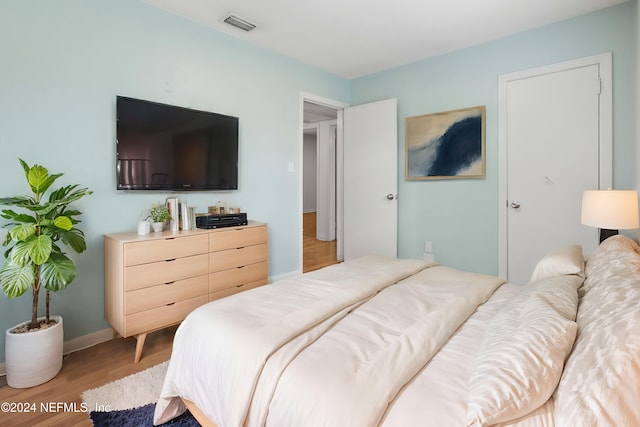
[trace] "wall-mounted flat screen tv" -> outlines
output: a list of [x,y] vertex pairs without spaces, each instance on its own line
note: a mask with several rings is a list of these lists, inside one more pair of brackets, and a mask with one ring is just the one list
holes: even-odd
[[201,111],[121,96],[117,96],[116,104],[117,128],[117,190],[195,191],[218,190],[234,190],[238,188],[238,118],[211,112]]

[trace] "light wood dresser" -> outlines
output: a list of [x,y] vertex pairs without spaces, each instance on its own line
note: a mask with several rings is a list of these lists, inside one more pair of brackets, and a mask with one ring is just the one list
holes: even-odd
[[207,230],[198,229],[189,231],[153,233],[143,236],[132,233],[108,234],[104,236],[105,254],[105,315],[115,332],[123,337],[135,336],[137,340],[134,362],[140,361],[145,340],[148,333],[179,323],[194,309],[208,302],[268,283],[268,239],[267,224],[251,221],[248,225]]

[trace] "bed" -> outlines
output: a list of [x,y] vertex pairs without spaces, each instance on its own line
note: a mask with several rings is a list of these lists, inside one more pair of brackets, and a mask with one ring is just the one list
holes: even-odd
[[380,426],[384,427],[439,426],[640,426],[640,247],[626,236],[613,236],[603,242],[585,261],[579,244],[554,249],[539,261],[527,285],[510,284],[494,276],[466,272],[423,261],[369,256],[325,268],[207,304],[193,311],[178,328],[162,392],[155,411],[154,423],[163,423],[190,409],[201,424],[220,427],[263,426]]

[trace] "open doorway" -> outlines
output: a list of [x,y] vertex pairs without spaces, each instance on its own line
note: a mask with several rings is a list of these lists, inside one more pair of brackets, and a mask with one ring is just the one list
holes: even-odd
[[[398,145],[397,128],[397,100],[392,98],[354,106],[307,94],[301,93],[299,107],[300,120],[298,162],[300,171],[299,176],[299,270],[303,271],[304,248],[303,239],[303,204],[304,194],[303,185],[304,165],[303,161],[304,121],[305,114],[309,119],[315,104],[336,110],[335,159],[325,164],[334,164],[335,176],[335,197],[327,199],[326,204],[335,203],[336,260],[340,261],[368,254],[377,254],[397,257],[397,149]],[[362,153],[366,153],[367,162],[362,162]]]
[[337,202],[338,193],[337,182],[338,125],[337,121],[340,108],[303,99],[303,107],[301,171],[302,177],[302,271],[306,272],[339,262],[337,250],[338,237],[337,226],[338,221]]

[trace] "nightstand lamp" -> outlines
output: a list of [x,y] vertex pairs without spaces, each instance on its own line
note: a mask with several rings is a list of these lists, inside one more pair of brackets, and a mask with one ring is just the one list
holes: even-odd
[[596,227],[600,229],[600,243],[607,238],[617,234],[619,229],[632,229],[639,228],[638,195],[636,190],[610,190],[590,190],[584,191],[582,200],[581,223],[588,226]]

